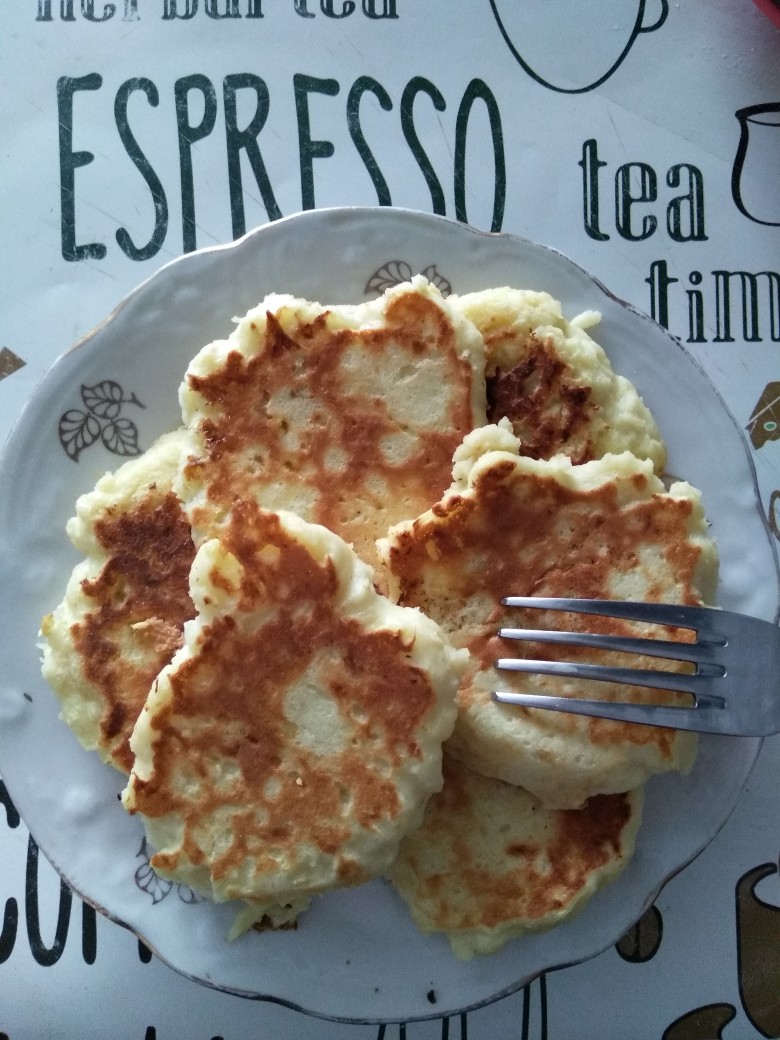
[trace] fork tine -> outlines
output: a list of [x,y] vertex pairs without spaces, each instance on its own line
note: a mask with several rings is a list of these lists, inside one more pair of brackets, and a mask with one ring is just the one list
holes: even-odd
[[608,700],[593,700],[568,689],[565,697],[497,690],[492,695],[495,700],[511,704],[717,734],[760,736],[780,733],[780,629],[777,622],[705,606],[518,596],[509,596],[501,601],[506,607],[533,608],[610,616],[692,631],[697,641],[649,640],[590,632],[561,632],[555,629],[499,629],[499,636],[543,643],[575,645],[684,660],[695,664],[695,671],[683,673],[651,668],[608,667],[601,664],[504,658],[494,662],[496,669],[561,676],[574,681],[596,680],[693,694],[695,707],[653,703],[648,696],[639,704]]
[[668,707],[659,705],[601,701],[502,691],[495,691],[492,695],[495,700],[505,703],[533,708],[540,708],[592,717],[598,717],[618,721],[704,732],[720,733],[729,732],[728,725],[722,713],[725,703],[722,698],[703,695],[695,707]]
[[529,640],[553,644],[573,645],[640,654],[683,661],[695,662],[708,659],[710,653],[697,643],[687,643],[672,641],[616,636],[604,634],[570,632],[551,630],[508,628],[500,628],[499,637],[516,640]]
[[530,596],[509,596],[502,599],[502,605],[510,607],[533,608],[593,614],[699,630],[705,616],[709,617],[719,612],[710,610],[705,613],[700,607],[680,605],[612,600],[553,598]]
[[716,665],[705,665],[695,673],[682,673],[645,669],[619,668],[593,664],[503,658],[495,661],[495,667],[502,670],[559,676],[576,679],[595,680],[674,691],[687,692],[698,696],[711,683],[712,679],[724,677],[725,669]]

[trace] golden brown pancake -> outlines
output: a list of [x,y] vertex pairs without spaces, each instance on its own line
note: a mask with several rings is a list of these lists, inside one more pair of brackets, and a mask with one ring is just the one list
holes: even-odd
[[181,644],[184,621],[195,614],[188,590],[188,574],[195,552],[188,523],[170,485],[178,466],[181,432],[165,435],[148,452],[100,479],[95,489],[78,499],[75,517],[68,523],[68,532],[76,548],[88,557],[73,571],[63,602],[42,622],[43,673],[61,700],[63,717],[86,748],[98,750],[102,758],[127,773],[134,763],[128,740],[155,676]]
[[485,422],[484,343],[471,324],[453,312],[435,288],[420,278],[388,291],[381,299],[357,306],[328,307],[289,297],[271,296],[241,320],[229,339],[208,345],[191,363],[180,394],[189,437],[186,449],[187,460],[177,490],[186,506],[197,541],[216,532],[236,501],[252,499],[270,509],[288,509],[341,535],[366,561],[374,560],[374,541],[398,520],[418,515],[441,495],[448,485],[453,452],[469,430]]
[[563,315],[560,304],[547,293],[508,288],[493,288],[449,299],[453,307],[477,326],[486,341],[487,418],[492,424],[508,417],[521,444],[520,453],[535,458],[547,458],[562,452],[578,463],[629,450],[639,458],[650,458],[659,474],[665,469],[666,450],[654,420],[630,381],[615,373],[605,352],[585,330],[598,322],[599,314],[590,311],[569,322]]
[[419,823],[425,801],[441,784],[441,745],[454,724],[456,689],[467,657],[449,648],[436,625],[417,611],[398,607],[374,590],[370,570],[338,536],[293,514],[261,510],[252,500],[236,503],[220,540],[212,539],[201,545],[191,571],[191,593],[199,615],[185,626],[185,644],[156,680],[130,741],[136,760],[123,800],[128,810],[142,815],[154,853],[150,863],[159,873],[221,900],[240,899],[250,904],[257,920],[275,906],[299,906],[323,890],[362,882],[388,868],[401,837]]
[[389,876],[423,932],[444,932],[460,959],[497,951],[511,938],[552,928],[582,910],[591,897],[625,868],[633,853],[642,807],[642,790],[593,797],[579,810],[550,810],[524,789],[485,777],[444,755],[444,789],[429,800],[421,827],[404,839]]
[[[471,661],[458,694],[458,722],[447,749],[477,771],[527,788],[551,808],[576,808],[594,794],[624,791],[638,786],[654,773],[690,769],[696,751],[693,734],[495,703],[490,690],[509,689],[635,700],[654,700],[677,697],[637,688],[495,671],[494,660],[514,655],[604,661],[605,652],[530,644],[508,644],[497,637],[498,627],[587,627],[620,634],[638,634],[637,624],[606,618],[594,620],[509,611],[500,604],[507,594],[627,599],[697,604],[713,595],[717,561],[696,490],[678,482],[667,492],[650,465],[627,453],[575,466],[563,455],[546,461],[524,458],[507,448],[512,437],[506,428],[486,427],[470,435],[456,458],[456,480],[449,494],[417,520],[396,526],[379,546],[389,571],[390,590],[402,604],[417,606],[442,625],[455,646],[469,648]],[[610,662],[644,667],[647,660],[609,655]],[[681,670],[675,661],[653,665]]]

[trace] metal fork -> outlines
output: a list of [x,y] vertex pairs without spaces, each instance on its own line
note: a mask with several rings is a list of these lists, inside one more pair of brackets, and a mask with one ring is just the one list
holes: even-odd
[[693,642],[538,629],[500,628],[501,638],[580,646],[642,654],[696,664],[694,671],[686,674],[659,670],[612,667],[606,665],[503,658],[495,662],[497,669],[613,682],[693,694],[693,703],[679,707],[655,704],[617,702],[501,691],[493,692],[495,701],[643,724],[721,734],[763,736],[780,732],[780,627],[770,622],[714,608],[620,601],[509,596],[501,601],[507,607],[535,608],[593,614],[693,630],[698,638]]

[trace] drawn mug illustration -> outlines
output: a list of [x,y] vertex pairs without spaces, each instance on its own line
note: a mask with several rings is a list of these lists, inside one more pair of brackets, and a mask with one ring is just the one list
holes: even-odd
[[22,368],[26,363],[23,359],[6,347],[0,348],[0,381]]
[[640,35],[653,32],[663,27],[669,12],[668,0],[599,0],[599,4],[584,4],[579,0],[557,0],[556,4],[545,0],[489,0],[496,22],[511,53],[527,74],[540,84],[558,93],[577,94],[593,90],[612,76],[623,63]]
[[[748,1018],[763,1037],[780,1039],[780,904],[780,886],[776,883],[780,872],[776,863],[766,863],[752,869],[738,880],[736,891],[739,989],[742,1004]],[[756,890],[759,883],[770,878],[774,881],[773,903],[761,896]]]
[[765,386],[753,410],[747,425],[747,430],[753,447],[760,450],[767,442],[780,439],[780,381],[772,381]]
[[754,105],[738,110],[735,115],[740,124],[740,136],[733,167],[731,185],[734,202],[741,213],[750,220],[763,225],[780,226],[780,181],[777,176],[780,165],[780,101]]
[[723,1030],[736,1016],[736,1008],[730,1003],[716,1003],[693,1009],[677,1019],[664,1031],[662,1040],[723,1040]]
[[769,502],[767,516],[770,528],[775,537],[780,541],[780,489],[776,489],[771,492]]

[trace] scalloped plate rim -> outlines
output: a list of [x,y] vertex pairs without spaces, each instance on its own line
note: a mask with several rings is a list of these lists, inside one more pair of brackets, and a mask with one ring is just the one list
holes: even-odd
[[[408,210],[372,207],[336,207],[293,214],[251,230],[234,242],[211,246],[173,259],[143,281],[122,299],[106,318],[83,336],[57,359],[41,380],[15,423],[0,459],[0,474],[4,473],[19,437],[23,436],[31,414],[48,388],[57,382],[68,358],[75,365],[89,350],[101,350],[101,335],[111,335],[111,326],[135,304],[179,273],[195,272],[199,265],[224,255],[235,257],[262,246],[269,233],[283,234],[288,226],[303,230],[332,222],[389,221],[393,223],[409,221],[423,230],[448,229],[443,233],[470,234],[484,242],[499,241],[520,252],[541,250],[555,263],[565,265],[578,279],[585,279],[609,300],[637,320],[648,323],[656,339],[661,332],[698,370],[719,402],[722,413],[728,417],[741,442],[753,490],[757,490],[755,466],[743,432],[701,365],[680,342],[640,310],[620,298],[579,264],[554,247],[538,244],[515,234],[486,232],[441,216]],[[176,965],[168,952],[161,951],[157,942],[151,938],[147,943],[163,961],[187,977],[216,989],[256,1000],[269,1001],[329,1020],[365,1024],[398,1020],[398,1015],[375,1016],[334,1014],[270,992],[250,992],[201,977]],[[589,959],[606,949],[620,938],[622,931],[608,939],[601,938],[598,948],[571,961],[555,957],[554,963],[544,963],[508,984],[462,1006],[417,1009],[406,1021],[433,1019],[478,1008],[516,991],[544,971]],[[724,826],[739,797],[741,788],[735,790],[714,832],[686,854],[685,860],[666,873],[642,899],[642,908],[646,910],[666,883],[696,857]],[[69,882],[83,899],[146,942],[138,927],[88,894],[76,882]],[[742,766],[743,782],[750,773],[761,746],[761,740],[755,740]],[[758,510],[773,559],[777,578],[777,549],[762,511]],[[67,867],[56,866],[57,871],[68,880]],[[774,619],[778,618],[780,607],[775,594]],[[14,797],[13,783],[6,782],[10,795]],[[45,834],[41,850],[47,856]]]

